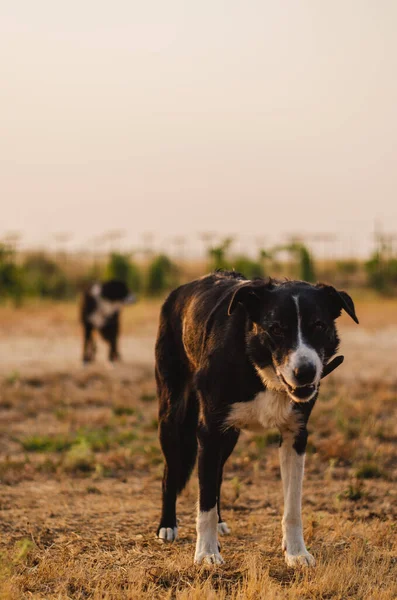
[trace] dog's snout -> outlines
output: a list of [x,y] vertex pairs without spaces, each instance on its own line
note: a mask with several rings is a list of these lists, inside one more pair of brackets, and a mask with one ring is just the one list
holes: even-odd
[[314,381],[316,374],[316,367],[311,363],[304,363],[293,370],[294,376],[299,385],[305,385],[310,384]]

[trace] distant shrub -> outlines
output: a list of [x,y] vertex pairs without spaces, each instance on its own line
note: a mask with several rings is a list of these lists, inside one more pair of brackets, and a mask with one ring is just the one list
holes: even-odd
[[365,268],[367,276],[368,285],[381,293],[390,293],[392,289],[397,283],[397,258],[384,258],[381,252],[377,250],[365,264]]
[[237,256],[232,262],[233,267],[236,271],[241,273],[249,279],[253,279],[259,277],[263,277],[265,272],[261,263],[253,260],[248,257],[244,256]]
[[0,243],[0,298],[4,298],[8,297],[13,299],[17,305],[21,302],[24,292],[24,288],[23,273],[21,267],[16,263],[14,251],[6,245]]
[[232,238],[226,238],[220,245],[208,249],[209,267],[209,271],[214,271],[220,269],[226,269],[228,270],[232,268],[230,262],[226,257],[228,251],[232,243]]
[[300,245],[298,249],[300,273],[299,277],[304,281],[311,282],[315,282],[316,278],[314,264],[309,251],[304,245]]
[[147,294],[151,296],[156,296],[173,287],[177,284],[178,271],[176,266],[166,255],[162,254],[153,259],[148,268],[146,290]]
[[23,263],[23,277],[26,293],[29,295],[55,299],[64,299],[73,297],[75,292],[73,285],[59,264],[47,256],[43,253],[35,253],[28,256]]
[[314,263],[312,256],[308,248],[302,243],[298,241],[293,241],[292,243],[285,245],[273,248],[272,252],[273,256],[277,255],[280,252],[287,252],[296,262],[294,270],[297,276],[304,281],[311,282],[316,282],[316,277]]
[[359,269],[359,263],[355,260],[341,260],[336,262],[336,269],[340,274],[345,275],[352,275],[356,274]]
[[132,261],[128,255],[119,253],[112,253],[108,262],[105,273],[107,278],[112,279],[118,279],[123,281],[127,284],[129,288],[135,292],[140,291],[142,284],[142,279],[140,271],[136,264]]

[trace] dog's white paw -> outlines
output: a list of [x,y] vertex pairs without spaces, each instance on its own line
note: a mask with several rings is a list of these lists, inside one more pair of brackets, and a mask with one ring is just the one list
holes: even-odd
[[285,551],[285,560],[287,565],[294,568],[299,567],[311,567],[315,566],[316,562],[313,556],[306,550],[303,550],[300,554],[292,555]]
[[194,560],[195,564],[200,564],[204,562],[205,564],[212,565],[219,565],[224,563],[224,561],[220,553],[218,552],[217,552],[210,554],[203,552],[198,553],[196,552],[195,558]]
[[222,535],[228,535],[232,532],[231,531],[226,522],[219,522],[217,527],[218,529],[218,533]]
[[167,528],[163,527],[162,529],[161,527],[158,533],[158,537],[161,541],[166,542],[172,542],[176,540],[177,539],[178,529],[177,527],[171,528]]

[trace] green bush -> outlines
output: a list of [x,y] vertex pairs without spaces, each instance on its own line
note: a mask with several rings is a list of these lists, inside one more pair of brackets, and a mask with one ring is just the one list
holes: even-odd
[[176,266],[166,255],[162,254],[153,259],[148,268],[146,291],[149,296],[156,296],[176,286],[178,282],[178,271]]
[[16,263],[14,251],[4,244],[0,244],[0,298],[12,298],[16,304],[20,304],[24,293],[23,273],[21,267]]
[[27,294],[33,296],[39,296],[44,298],[61,299],[65,299],[73,297],[76,291],[70,280],[59,264],[42,253],[35,253],[28,256],[23,263],[23,274],[24,286]]
[[371,257],[365,264],[365,268],[367,275],[367,281],[369,286],[382,293],[390,293],[392,289],[397,283],[397,258],[391,258],[387,259],[383,257],[381,252],[377,251]]
[[137,265],[127,255],[119,253],[112,253],[106,268],[106,278],[113,279],[118,279],[125,282],[132,291],[139,292],[142,286],[142,279],[140,271]]
[[232,238],[226,238],[219,246],[213,247],[208,249],[209,267],[209,271],[215,271],[219,269],[223,269],[230,270],[232,267],[229,260],[227,260],[226,255],[232,243]]
[[358,261],[354,260],[341,260],[336,262],[336,269],[340,274],[345,275],[353,275],[357,273],[359,269],[359,265]]
[[314,264],[309,251],[304,245],[300,245],[298,249],[299,262],[300,272],[299,276],[303,281],[312,282],[316,282],[316,277],[315,273]]
[[263,267],[261,263],[253,260],[245,256],[237,256],[232,262],[234,270],[241,273],[249,279],[253,279],[259,277],[264,277],[264,271]]

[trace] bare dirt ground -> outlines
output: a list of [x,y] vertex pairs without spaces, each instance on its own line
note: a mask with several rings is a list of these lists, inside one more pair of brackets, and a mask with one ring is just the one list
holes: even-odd
[[75,305],[30,305],[17,311],[9,307],[0,308],[0,599],[98,598],[121,599],[160,598],[197,599],[234,598],[269,599],[366,598],[386,600],[397,599],[397,458],[397,302],[357,302],[360,327],[350,324],[345,316],[339,321],[345,362],[324,384],[310,423],[311,432],[306,467],[303,508],[306,542],[318,561],[314,570],[294,571],[285,566],[280,546],[282,502],[276,431],[263,435],[243,434],[227,466],[223,497],[224,515],[233,533],[222,539],[225,566],[210,568],[193,566],[197,485],[195,475],[179,502],[180,537],[175,545],[161,545],[154,536],[159,514],[162,461],[157,438],[157,412],[153,374],[153,350],[159,303],[142,304],[125,311],[121,346],[124,362],[113,369],[108,368],[103,345],[96,365],[85,369],[80,364],[80,338]]

